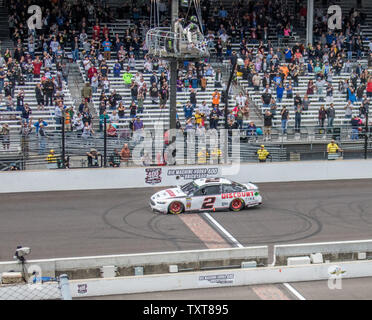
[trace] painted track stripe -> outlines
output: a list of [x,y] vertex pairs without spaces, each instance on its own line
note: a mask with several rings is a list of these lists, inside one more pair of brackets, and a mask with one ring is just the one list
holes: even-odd
[[198,238],[210,249],[227,248],[231,245],[201,217],[197,214],[182,214],[178,216]]
[[[199,239],[205,243],[208,248],[225,248],[230,245],[216,231],[197,214],[179,215],[181,219]],[[274,285],[263,285],[261,286],[252,286],[250,287],[261,300],[290,300],[290,298],[282,291]],[[226,239],[236,247],[243,248],[244,246],[240,243],[220,224],[208,213],[205,212],[201,214],[222,233]],[[282,283],[294,296],[300,300],[306,300],[300,293],[287,283]]]
[[204,212],[203,215],[207,219],[214,225],[218,228],[217,229],[221,231],[232,244],[234,244],[234,246],[241,248],[245,247],[237,241],[228,231],[224,228],[208,213]]
[[300,300],[306,300],[306,298],[304,297],[295,289],[289,284],[287,283],[283,283],[284,286],[294,295]]

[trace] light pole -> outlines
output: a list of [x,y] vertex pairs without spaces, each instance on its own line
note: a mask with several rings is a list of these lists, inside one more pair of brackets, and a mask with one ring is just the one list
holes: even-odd
[[66,169],[65,160],[65,110],[62,110],[62,116],[61,121],[62,119],[61,128],[61,140],[62,138],[61,144],[62,150],[61,154],[62,160],[62,168],[65,169]]

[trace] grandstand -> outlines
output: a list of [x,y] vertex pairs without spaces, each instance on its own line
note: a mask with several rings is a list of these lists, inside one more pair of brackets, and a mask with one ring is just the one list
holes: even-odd
[[[219,10],[226,11],[228,17],[234,16],[238,10],[250,13],[245,17],[241,15],[240,22],[247,20],[252,24],[252,10],[261,10],[260,2],[255,6],[245,6],[244,1],[223,1],[218,2],[202,1],[202,14],[206,29],[214,28],[213,32],[215,40],[210,42],[211,57],[203,61],[204,65],[210,64],[213,70],[212,74],[206,76],[207,84],[205,90],[200,89],[200,79],[195,87],[198,108],[203,100],[211,108],[213,92],[217,89],[222,93],[228,81],[231,67],[230,53],[234,51],[250,65],[254,68],[260,48],[264,48],[263,53],[265,60],[268,53],[267,47],[271,46],[279,54],[280,66],[286,64],[284,52],[287,47],[298,47],[305,42],[305,19],[295,1],[273,1],[273,6],[262,11],[256,19],[263,19],[264,31],[257,29],[245,29],[241,35],[237,32],[229,34],[231,28],[226,28],[231,41],[231,47],[224,45],[219,53],[217,40],[220,26],[210,23],[215,20],[228,24],[229,18],[222,18]],[[123,75],[130,62],[125,59],[119,76],[114,77],[113,68],[118,59],[114,42],[117,35],[126,50],[135,43],[126,46],[125,40],[128,35],[139,38],[139,47],[135,51],[135,67],[130,71],[134,77],[138,71],[142,75],[149,90],[151,73],[144,72],[145,60],[154,61],[146,54],[148,49],[144,41],[150,23],[142,6],[137,8],[143,15],[127,11],[118,12],[118,1],[109,1],[109,7],[104,8],[99,5],[91,12],[82,12],[84,18],[75,16],[72,21],[79,44],[77,61],[73,46],[73,39],[59,38],[63,43],[63,54],[70,67],[69,84],[63,79],[64,106],[73,106],[76,116],[81,99],[80,90],[88,78],[82,62],[88,54],[99,71],[98,52],[104,53],[101,46],[96,43],[93,56],[83,49],[90,47],[85,41],[81,41],[79,31],[86,30],[88,42],[95,39],[96,17],[100,26],[100,41],[104,40],[102,29],[107,27],[111,48],[111,56],[107,63],[109,71],[108,76],[110,87],[108,95],[114,90],[122,97],[122,102],[126,109],[125,116],[116,121],[119,139],[113,144],[109,142],[109,148],[120,147],[120,134],[129,132],[129,107],[132,101],[131,91],[123,82]],[[330,102],[334,103],[335,115],[333,127],[339,129],[339,138],[343,141],[349,141],[352,131],[349,119],[345,119],[346,92],[339,92],[338,87],[340,81],[350,81],[350,72],[344,65],[340,73],[332,77],[333,94],[332,101],[321,101],[316,93],[309,95],[309,109],[302,111],[300,132],[295,132],[294,100],[284,93],[282,101],[276,101],[277,115],[273,120],[271,133],[269,139],[273,149],[283,142],[300,141],[327,141],[335,136],[332,130],[320,130],[318,118],[319,110],[322,105],[329,106]],[[261,80],[257,91],[243,71],[244,76],[238,75],[229,96],[229,112],[236,106],[236,97],[240,91],[248,97],[249,117],[244,117],[241,130],[242,138],[246,137],[248,124],[254,122],[257,127],[264,127],[263,116],[266,109],[262,102],[264,69],[257,70]],[[61,127],[55,121],[55,106],[48,106],[38,111],[34,88],[39,81],[36,77],[31,81],[25,81],[24,85],[15,85],[14,100],[22,89],[25,93],[24,103],[28,103],[32,111],[31,120],[32,124],[40,118],[47,122],[47,131],[51,137],[44,152],[50,147],[60,149],[62,145],[59,138]],[[363,47],[359,55],[356,50],[352,50],[351,67],[354,71],[359,64],[370,73],[372,70],[369,55],[371,51],[369,45],[372,38],[372,5],[365,3],[363,9],[364,18],[358,32],[363,42]],[[7,111],[4,97],[0,109],[0,126],[6,122],[11,130],[11,139],[10,150],[1,150],[1,157],[12,159],[11,155],[22,153],[21,133],[22,124],[21,111]],[[148,91],[143,105],[144,111],[138,114],[143,122],[145,129],[153,129],[161,122],[166,130],[170,115],[169,98],[165,109],[160,109],[158,104],[153,104]],[[19,33],[15,22],[10,22],[12,40],[4,32],[0,35],[4,44],[9,47],[13,40],[14,47],[9,48],[13,56],[16,45],[22,44],[23,52],[27,52],[30,47],[26,28],[23,36]],[[307,90],[309,80],[316,81],[317,76],[314,71],[308,72],[306,66],[309,59],[308,50],[304,46],[303,55],[304,72],[298,77],[298,86],[293,88],[293,97],[297,94],[303,98]],[[177,112],[180,125],[184,129],[186,121],[183,107],[190,98],[190,90],[177,91]],[[95,132],[99,131],[100,100],[101,88],[92,97],[92,101],[89,105]],[[67,147],[72,153],[85,155],[86,150],[77,150],[81,140],[77,134],[67,132]],[[4,25],[6,14],[16,16],[17,1],[9,1],[0,9],[0,25]],[[247,152],[246,161],[252,161],[255,157],[252,153],[258,144],[266,140],[262,135],[247,141],[252,147],[242,145]],[[284,134],[281,128],[280,110],[286,105],[289,111],[288,131]],[[51,41],[38,41],[34,55],[41,55],[44,49],[51,50]],[[342,8],[344,17],[348,18],[355,1],[338,2]],[[38,150],[35,129],[30,136],[34,140],[29,154],[37,156]],[[215,76],[217,69],[222,69],[222,87],[215,88]],[[355,101],[353,105],[352,116],[360,115],[361,101]],[[278,28],[279,23],[288,24],[291,30],[289,36],[283,36],[284,25]],[[57,79],[57,69],[54,61],[50,71],[52,78]],[[326,10],[321,3],[315,1],[316,10]],[[180,76],[184,80],[188,70],[180,68]],[[223,113],[221,113],[218,128],[224,128]],[[246,48],[249,52],[242,51],[242,38],[246,40]],[[362,85],[360,77],[357,78],[355,91]],[[163,13],[161,23],[167,23],[167,13]],[[272,97],[276,99],[275,86],[271,85]],[[209,118],[207,114],[204,127],[208,128]],[[109,116],[113,111],[107,105],[106,110]],[[161,69],[167,72],[167,68],[159,68],[157,76],[161,75]],[[289,75],[286,80],[285,84],[294,79]],[[286,157],[282,155],[275,159],[290,158],[288,153]],[[48,36],[54,33],[43,30],[44,34]],[[220,111],[225,107],[221,98]],[[306,1],[300,1],[300,6],[306,6]],[[5,71],[8,72],[8,64],[4,63]],[[102,145],[98,140],[93,146]],[[96,134],[95,139],[101,137],[101,133]],[[3,55],[7,48],[1,47]],[[255,37],[250,30],[255,30]],[[41,71],[45,73],[45,65]],[[60,35],[55,30],[54,35]],[[69,10],[77,9],[72,6]],[[79,69],[79,73],[72,72]]]

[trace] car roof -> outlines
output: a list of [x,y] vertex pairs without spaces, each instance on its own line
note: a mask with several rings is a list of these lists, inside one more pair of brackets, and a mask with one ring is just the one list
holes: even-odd
[[196,184],[200,187],[207,185],[225,184],[232,184],[232,181],[225,178],[201,178],[203,179],[198,179],[193,182]]

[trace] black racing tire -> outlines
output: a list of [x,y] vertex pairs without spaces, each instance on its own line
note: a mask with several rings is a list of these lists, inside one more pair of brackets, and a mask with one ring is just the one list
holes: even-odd
[[235,198],[237,199],[233,199],[230,204],[230,210],[236,212],[238,212],[244,209],[245,205],[245,201],[239,198]]
[[181,202],[177,201],[175,201],[171,203],[168,208],[168,213],[171,214],[177,215],[182,213],[183,211],[184,213],[184,206]]

